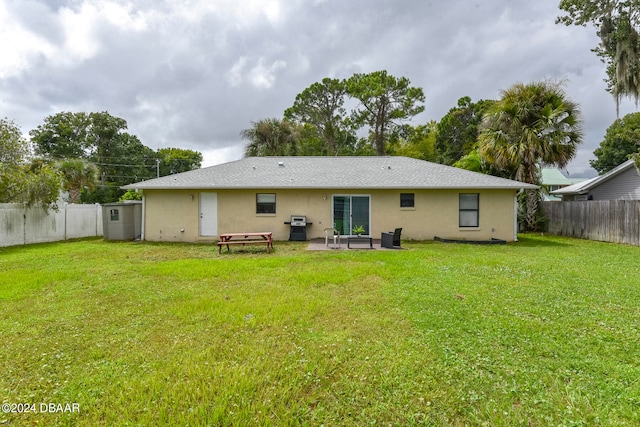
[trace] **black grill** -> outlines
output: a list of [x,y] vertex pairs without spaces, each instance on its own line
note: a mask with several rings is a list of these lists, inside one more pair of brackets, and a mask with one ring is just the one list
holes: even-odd
[[290,241],[307,241],[307,235],[306,230],[307,226],[311,224],[304,215],[292,215],[290,221],[284,223],[290,225]]

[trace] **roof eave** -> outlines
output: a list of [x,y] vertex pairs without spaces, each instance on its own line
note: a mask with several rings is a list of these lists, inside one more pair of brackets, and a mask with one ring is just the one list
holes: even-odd
[[120,187],[125,190],[228,190],[284,190],[288,189],[295,190],[347,190],[351,189],[370,190],[512,190],[517,191],[523,189],[538,189],[541,187],[533,185],[511,186],[391,186],[383,187],[361,186],[289,186],[286,187],[282,186],[147,186],[132,184]]

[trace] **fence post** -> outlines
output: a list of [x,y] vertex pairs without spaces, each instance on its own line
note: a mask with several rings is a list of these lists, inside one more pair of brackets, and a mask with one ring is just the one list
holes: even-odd
[[23,201],[23,245],[27,245],[27,203]]
[[68,220],[67,222],[68,210],[68,204],[66,201],[64,204],[64,237],[63,235],[65,242],[67,239],[68,234],[67,232],[67,228]]
[[95,206],[96,208],[94,212],[95,216],[95,235],[96,237],[100,234],[98,234],[99,226],[99,214],[101,209],[101,205],[99,203],[95,203]]

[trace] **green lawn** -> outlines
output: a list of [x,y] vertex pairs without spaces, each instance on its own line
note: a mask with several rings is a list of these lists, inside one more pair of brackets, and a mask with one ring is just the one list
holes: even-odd
[[277,242],[270,256],[260,247],[218,255],[215,245],[120,243],[89,240],[0,249],[0,401],[0,425],[147,426],[345,425],[638,426],[640,418],[640,248],[562,238],[525,235],[518,244],[482,246],[403,242],[405,251],[307,251],[303,242]]

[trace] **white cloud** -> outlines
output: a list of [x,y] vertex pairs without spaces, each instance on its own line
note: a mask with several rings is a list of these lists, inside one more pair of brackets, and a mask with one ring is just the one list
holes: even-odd
[[202,167],[207,167],[228,162],[239,159],[243,156],[244,150],[243,146],[237,145],[224,148],[218,149],[206,149],[202,151],[203,157]]
[[286,68],[286,62],[281,60],[277,60],[268,65],[264,58],[259,58],[255,64],[248,70],[249,58],[243,56],[238,59],[226,73],[227,81],[234,87],[242,84],[248,81],[252,85],[256,88],[261,89],[268,89],[273,86],[277,78],[277,71]]
[[354,73],[387,69],[392,75],[408,77],[413,85],[424,89],[426,111],[417,118],[415,124],[440,119],[464,95],[474,100],[498,98],[500,91],[515,83],[546,79],[568,79],[567,95],[581,104],[585,115],[585,142],[580,150],[577,169],[588,167],[588,159],[615,117],[615,109],[602,78],[606,77],[604,67],[590,50],[599,42],[593,28],[556,26],[557,4],[503,0],[470,3],[464,0],[418,2],[414,0],[362,0],[340,1],[310,0],[0,0],[0,105],[3,115],[15,120],[26,132],[41,123],[45,117],[63,109],[75,111],[107,111],[128,121],[130,131],[149,147],[176,146],[199,150],[207,156],[241,155],[243,144],[240,131],[259,119],[280,116],[302,90],[325,77],[345,78]]
[[61,7],[55,14],[49,8],[34,6],[22,12],[46,15],[36,17],[42,21],[53,22],[52,26],[63,33],[61,40],[51,40],[39,33],[36,25],[29,28],[21,23],[25,20],[12,15],[5,2],[0,2],[0,74],[0,78],[17,75],[43,59],[56,66],[71,67],[96,56],[103,41],[98,31],[105,26],[121,31],[132,31],[136,32],[148,30],[148,16],[142,13],[134,13],[131,3],[116,3],[112,1],[92,1],[73,5],[77,7]]
[[62,8],[58,16],[64,29],[65,37],[64,44],[52,59],[57,63],[67,65],[90,58],[95,55],[98,50],[99,42],[95,36],[95,29],[97,22],[101,17],[98,9],[92,4],[84,3],[78,12],[68,8]]
[[243,82],[244,78],[243,74],[246,67],[247,62],[247,58],[243,56],[238,59],[227,73],[227,79],[232,86],[237,86]]
[[256,88],[267,89],[272,87],[277,77],[276,75],[277,71],[286,67],[286,62],[278,60],[269,65],[265,65],[265,60],[261,57],[257,64],[252,68],[248,74],[249,79]]
[[56,64],[71,65],[79,61],[83,61],[96,56],[104,40],[100,30],[106,27],[107,31],[136,32],[149,30],[149,16],[140,12],[136,13],[130,3],[116,3],[112,1],[81,2],[80,8],[74,9],[67,7],[61,8],[58,15],[65,34],[64,45],[59,47],[59,51],[51,58]]
[[225,27],[234,27],[237,29],[248,29],[256,22],[266,19],[270,24],[274,25],[281,21],[282,13],[282,8],[279,0],[217,0],[213,1],[209,0],[169,0],[171,14],[192,23],[196,23],[205,21],[211,16],[217,17],[220,21],[225,23]]
[[122,30],[135,31],[137,32],[149,30],[149,22],[153,15],[142,12],[134,12],[134,6],[130,3],[120,4],[107,1],[100,3],[98,10],[101,16],[114,26]]
[[45,38],[31,32],[23,26],[11,16],[4,2],[0,2],[0,41],[0,78],[8,78],[19,74],[30,66],[39,55],[50,56],[55,50]]

